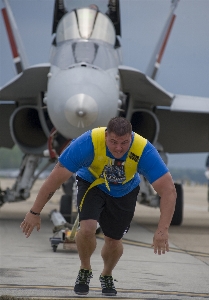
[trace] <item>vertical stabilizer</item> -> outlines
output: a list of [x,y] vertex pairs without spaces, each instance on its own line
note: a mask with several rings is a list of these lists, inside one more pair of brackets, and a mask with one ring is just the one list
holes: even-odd
[[54,14],[52,28],[52,34],[56,32],[56,29],[58,24],[60,20],[64,15],[64,14],[68,12],[67,11],[64,5],[64,1],[62,0],[55,0],[54,5]]
[[8,0],[3,0],[5,6],[6,7],[2,9],[2,13],[7,33],[10,44],[11,49],[16,70],[18,74],[20,73],[29,66],[27,58],[24,49],[22,41],[20,37],[18,29],[10,6]]
[[121,35],[121,30],[120,13],[120,0],[109,0],[108,3],[108,11],[106,13],[110,19],[111,19],[114,25],[116,31],[116,35],[122,36]]
[[146,73],[148,76],[155,80],[164,52],[170,35],[175,19],[176,15],[174,13],[175,10],[179,1],[180,0],[172,0],[171,3],[171,9],[167,20],[162,32],[159,40],[152,57]]

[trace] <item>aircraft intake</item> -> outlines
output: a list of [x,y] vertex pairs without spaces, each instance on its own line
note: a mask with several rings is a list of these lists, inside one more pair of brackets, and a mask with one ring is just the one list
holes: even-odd
[[157,142],[159,131],[160,126],[159,125],[159,121],[155,114],[152,111],[144,109],[141,109],[136,111],[132,114],[131,121],[133,131],[139,134],[147,139],[153,144],[155,144]]
[[25,153],[40,154],[46,149],[47,145],[47,138],[42,128],[39,117],[37,109],[31,106],[24,106],[24,108],[20,107],[15,110],[11,117],[10,122],[11,133],[13,138],[23,152]]

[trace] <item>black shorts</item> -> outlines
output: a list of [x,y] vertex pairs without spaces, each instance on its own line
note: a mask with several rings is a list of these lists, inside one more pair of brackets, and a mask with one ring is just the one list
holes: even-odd
[[[126,195],[121,197],[113,197],[107,194],[97,187],[97,186],[90,189],[86,195],[83,204],[81,211],[79,209],[79,221],[92,219],[98,221],[103,232],[105,236],[109,237],[113,239],[120,240],[123,236],[129,229],[131,221],[134,215],[138,192],[139,192],[139,185],[132,191]],[[83,197],[83,196],[90,185],[90,183],[84,180],[77,176],[77,186],[78,188],[77,201],[78,208]]]

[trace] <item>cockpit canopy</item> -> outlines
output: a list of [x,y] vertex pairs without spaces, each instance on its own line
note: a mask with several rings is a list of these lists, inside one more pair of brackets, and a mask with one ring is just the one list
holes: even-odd
[[93,9],[87,8],[83,8],[75,10],[63,16],[58,25],[56,35],[56,40],[57,44],[65,41],[74,39],[101,40],[109,44],[114,45],[116,36],[114,27],[112,23],[108,17],[97,11]]

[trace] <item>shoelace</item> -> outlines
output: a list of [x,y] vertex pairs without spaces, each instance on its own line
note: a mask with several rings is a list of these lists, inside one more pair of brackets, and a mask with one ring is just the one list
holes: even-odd
[[112,276],[101,276],[101,280],[102,288],[108,288],[115,289],[114,282],[112,281],[116,281],[117,283],[117,281],[115,278],[114,280]]
[[93,274],[91,273],[86,272],[82,272],[80,271],[78,275],[76,280],[76,284],[88,284],[89,286],[90,279],[93,278]]

